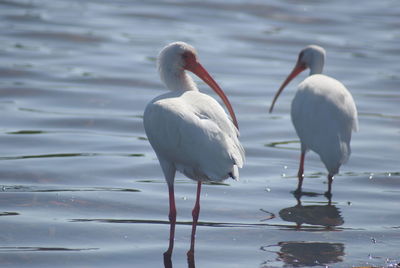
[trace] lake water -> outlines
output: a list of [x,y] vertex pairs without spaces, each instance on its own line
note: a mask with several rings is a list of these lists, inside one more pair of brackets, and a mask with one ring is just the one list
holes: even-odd
[[[169,232],[167,187],[156,157],[146,138],[142,123],[143,109],[152,98],[165,92],[155,68],[155,59],[162,46],[180,39],[196,46],[202,63],[226,92],[236,112],[247,157],[239,182],[229,180],[217,185],[204,185],[201,197],[202,209],[197,229],[195,257],[189,264],[185,255],[190,246],[191,210],[194,204],[196,184],[179,173],[176,180],[177,221],[174,252],[170,262],[175,267],[226,267],[302,267],[319,266],[340,267],[365,266],[394,267],[400,260],[400,3],[393,0],[351,2],[345,1],[276,0],[270,1],[183,1],[17,0],[0,0],[0,186],[0,266],[8,267],[164,267],[163,253],[168,247]],[[327,50],[325,73],[342,81],[352,93],[358,107],[360,130],[353,135],[351,159],[334,179],[332,204],[321,194],[326,190],[326,170],[316,154],[310,153],[306,157],[304,190],[315,194],[296,200],[291,192],[296,188],[299,156],[299,142],[290,119],[290,105],[296,86],[307,74],[302,74],[289,85],[278,101],[273,115],[266,113],[273,95],[295,63],[299,50],[309,44],[319,44]],[[209,88],[199,82],[202,91],[215,96]]]

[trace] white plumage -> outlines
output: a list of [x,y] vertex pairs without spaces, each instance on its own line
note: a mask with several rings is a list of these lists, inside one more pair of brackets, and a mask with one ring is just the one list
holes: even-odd
[[144,123],[147,136],[160,161],[161,167],[167,166],[180,171],[193,180],[202,181],[220,181],[232,175],[236,180],[239,176],[237,167],[242,167],[244,158],[244,151],[238,139],[238,131],[216,100],[209,96],[198,91],[191,90],[189,91],[177,90],[162,95],[152,100],[146,108],[144,115]]
[[327,76],[319,74],[315,74],[307,78],[298,86],[298,90],[292,102],[291,111],[292,122],[301,141],[302,147],[302,151],[307,150],[311,150],[318,153],[330,174],[337,174],[339,170],[340,165],[346,162],[351,153],[350,144],[352,130],[357,130],[357,111],[352,96],[340,82]]
[[[239,176],[238,168],[243,167],[244,157],[244,150],[238,139],[239,134],[235,115],[228,99],[218,85],[198,61],[196,52],[192,46],[182,42],[174,42],[163,48],[158,57],[158,70],[162,80],[170,91],[155,98],[146,107],[143,120],[146,133],[149,141],[156,153],[168,185],[169,192],[170,208],[169,216],[171,224],[170,245],[166,253],[167,255],[172,253],[176,210],[174,198],[174,181],[176,169],[192,179],[198,181],[198,186],[195,206],[193,212],[192,240],[193,242],[200,208],[201,181],[220,181],[230,177],[238,180]],[[215,91],[222,99],[232,118],[232,122],[219,103],[211,97],[200,92],[193,80],[184,70],[191,71],[197,75]],[[193,253],[194,241],[189,252]]]
[[328,170],[328,190],[327,195],[331,196],[331,185],[334,175],[338,173],[341,165],[346,162],[349,157],[351,152],[350,143],[352,131],[356,131],[358,127],[357,110],[352,96],[342,83],[337,80],[325,75],[321,74],[323,69],[325,54],[325,50],[318,46],[312,45],[307,47],[300,52],[298,60],[294,69],[284,82],[275,96],[270,109],[272,111],[274,103],[283,89],[294,77],[307,68],[310,68],[310,76],[300,83],[297,91],[291,106],[291,115],[292,121],[301,142],[301,157],[298,175],[299,181],[297,192],[301,192],[304,168],[304,156],[307,151],[311,150],[317,153]]

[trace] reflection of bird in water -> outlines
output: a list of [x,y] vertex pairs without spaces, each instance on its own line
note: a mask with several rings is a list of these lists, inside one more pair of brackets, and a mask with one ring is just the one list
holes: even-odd
[[[191,248],[188,253],[193,255],[194,249],[194,239],[200,208],[200,196],[202,181],[221,181],[230,177],[234,179],[239,178],[238,168],[242,167],[244,160],[244,150],[238,139],[239,134],[236,118],[230,103],[223,91],[198,61],[197,53],[193,47],[183,42],[176,42],[168,45],[160,53],[158,57],[158,69],[162,80],[171,91],[155,98],[146,107],[143,120],[146,133],[149,141],[156,153],[168,185],[169,195],[169,218],[171,223],[170,236],[170,244],[166,254],[172,254],[176,217],[176,212],[174,192],[174,180],[177,169],[188,177],[198,182],[196,200],[192,213],[193,219]],[[200,92],[192,79],[184,70],[190,71],[198,76],[218,94],[226,106],[232,118],[232,122],[219,103],[211,97]]]
[[304,163],[305,153],[309,150],[316,152],[320,157],[329,172],[328,177],[328,191],[325,193],[327,197],[331,197],[331,185],[333,180],[333,176],[338,173],[340,166],[347,161],[350,154],[350,143],[352,130],[358,130],[357,110],[352,96],[342,83],[330,77],[321,74],[323,69],[325,56],[325,51],[322,47],[311,45],[303,49],[300,53],[295,67],[283,83],[277,92],[273,100],[269,111],[272,112],[275,102],[287,84],[302,71],[308,68],[310,69],[310,75],[304,81],[299,84],[297,92],[291,104],[291,115],[292,121],[301,142],[301,153],[300,164],[298,174],[298,185],[296,192],[301,193],[302,184],[304,176]]
[[333,205],[326,205],[322,206],[318,205],[309,205],[307,206],[296,206],[282,209],[279,213],[280,216],[283,220],[296,223],[298,228],[300,228],[302,224],[318,225],[320,226],[331,227],[343,225],[344,221],[340,214],[340,211]]
[[344,260],[342,258],[345,254],[344,249],[345,249],[344,245],[341,243],[308,242],[301,241],[299,242],[289,241],[287,242],[281,242],[277,245],[280,246],[280,252],[277,253],[280,260],[284,262],[291,267],[318,266],[341,262]]
[[[173,268],[172,260],[171,258],[171,254],[164,254],[164,268]],[[195,268],[195,261],[194,254],[188,254],[187,259],[188,264],[188,268]]]
[[[172,260],[171,258],[172,256],[166,252],[163,257],[164,257],[164,268],[173,268]],[[195,261],[194,254],[188,254],[187,256],[188,268],[195,268]],[[192,240],[193,242],[194,244],[194,240]],[[191,238],[194,239],[194,237]]]
[[292,207],[281,209],[279,213],[280,216],[283,220],[296,223],[298,229],[302,224],[306,224],[322,226],[329,228],[339,226],[344,224],[344,220],[340,213],[339,209],[330,202],[326,205],[312,205],[302,206],[300,198],[296,198],[297,200],[297,205]]

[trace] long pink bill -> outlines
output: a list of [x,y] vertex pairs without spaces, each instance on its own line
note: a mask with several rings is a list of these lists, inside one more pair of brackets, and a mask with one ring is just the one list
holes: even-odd
[[300,73],[306,69],[305,65],[303,64],[297,63],[293,70],[292,71],[288,76],[279,89],[275,95],[269,110],[269,113],[271,113],[273,109],[275,103],[281,93],[288,83],[293,79]]
[[193,72],[195,74],[199,77],[217,93],[220,97],[224,103],[228,110],[231,116],[233,122],[237,129],[239,129],[236,117],[233,109],[229,101],[229,100],[223,91],[215,81],[200,63],[196,62],[195,62],[193,63],[192,63],[187,67],[189,71]]

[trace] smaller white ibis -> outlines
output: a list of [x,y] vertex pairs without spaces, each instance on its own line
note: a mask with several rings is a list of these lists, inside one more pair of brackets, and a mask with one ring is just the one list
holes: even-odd
[[287,84],[300,73],[308,68],[310,69],[310,73],[308,77],[299,84],[297,92],[291,104],[291,118],[301,143],[301,151],[300,164],[298,174],[298,186],[295,193],[301,193],[302,184],[304,176],[304,161],[305,153],[309,150],[316,152],[320,157],[328,171],[328,191],[324,194],[328,197],[331,197],[331,185],[333,180],[333,176],[338,173],[341,165],[347,161],[351,153],[350,144],[352,130],[356,131],[358,127],[357,111],[355,103],[352,96],[342,83],[335,79],[325,75],[321,74],[323,69],[325,57],[325,51],[321,46],[311,45],[304,48],[300,53],[295,67],[283,83],[275,95],[270,108],[269,112],[272,112],[275,102]]
[[[193,211],[192,241],[189,253],[193,253],[195,231],[200,209],[200,201],[201,183],[205,181],[221,181],[230,177],[235,179],[239,178],[238,168],[242,167],[244,160],[244,150],[238,139],[239,134],[237,122],[232,106],[223,91],[198,61],[197,53],[193,47],[183,42],[174,42],[163,48],[158,57],[157,64],[161,79],[170,91],[155,98],[146,107],[143,120],[146,134],[151,145],[156,153],[167,183],[169,191],[169,218],[171,223],[170,242],[166,255],[171,255],[173,246],[174,228],[176,220],[176,211],[174,195],[174,182],[176,170],[180,171],[188,177],[198,182],[196,201]],[[185,70],[192,72],[198,76],[218,94],[226,106],[232,118],[232,122],[219,103],[211,97],[200,92],[191,77]]]

